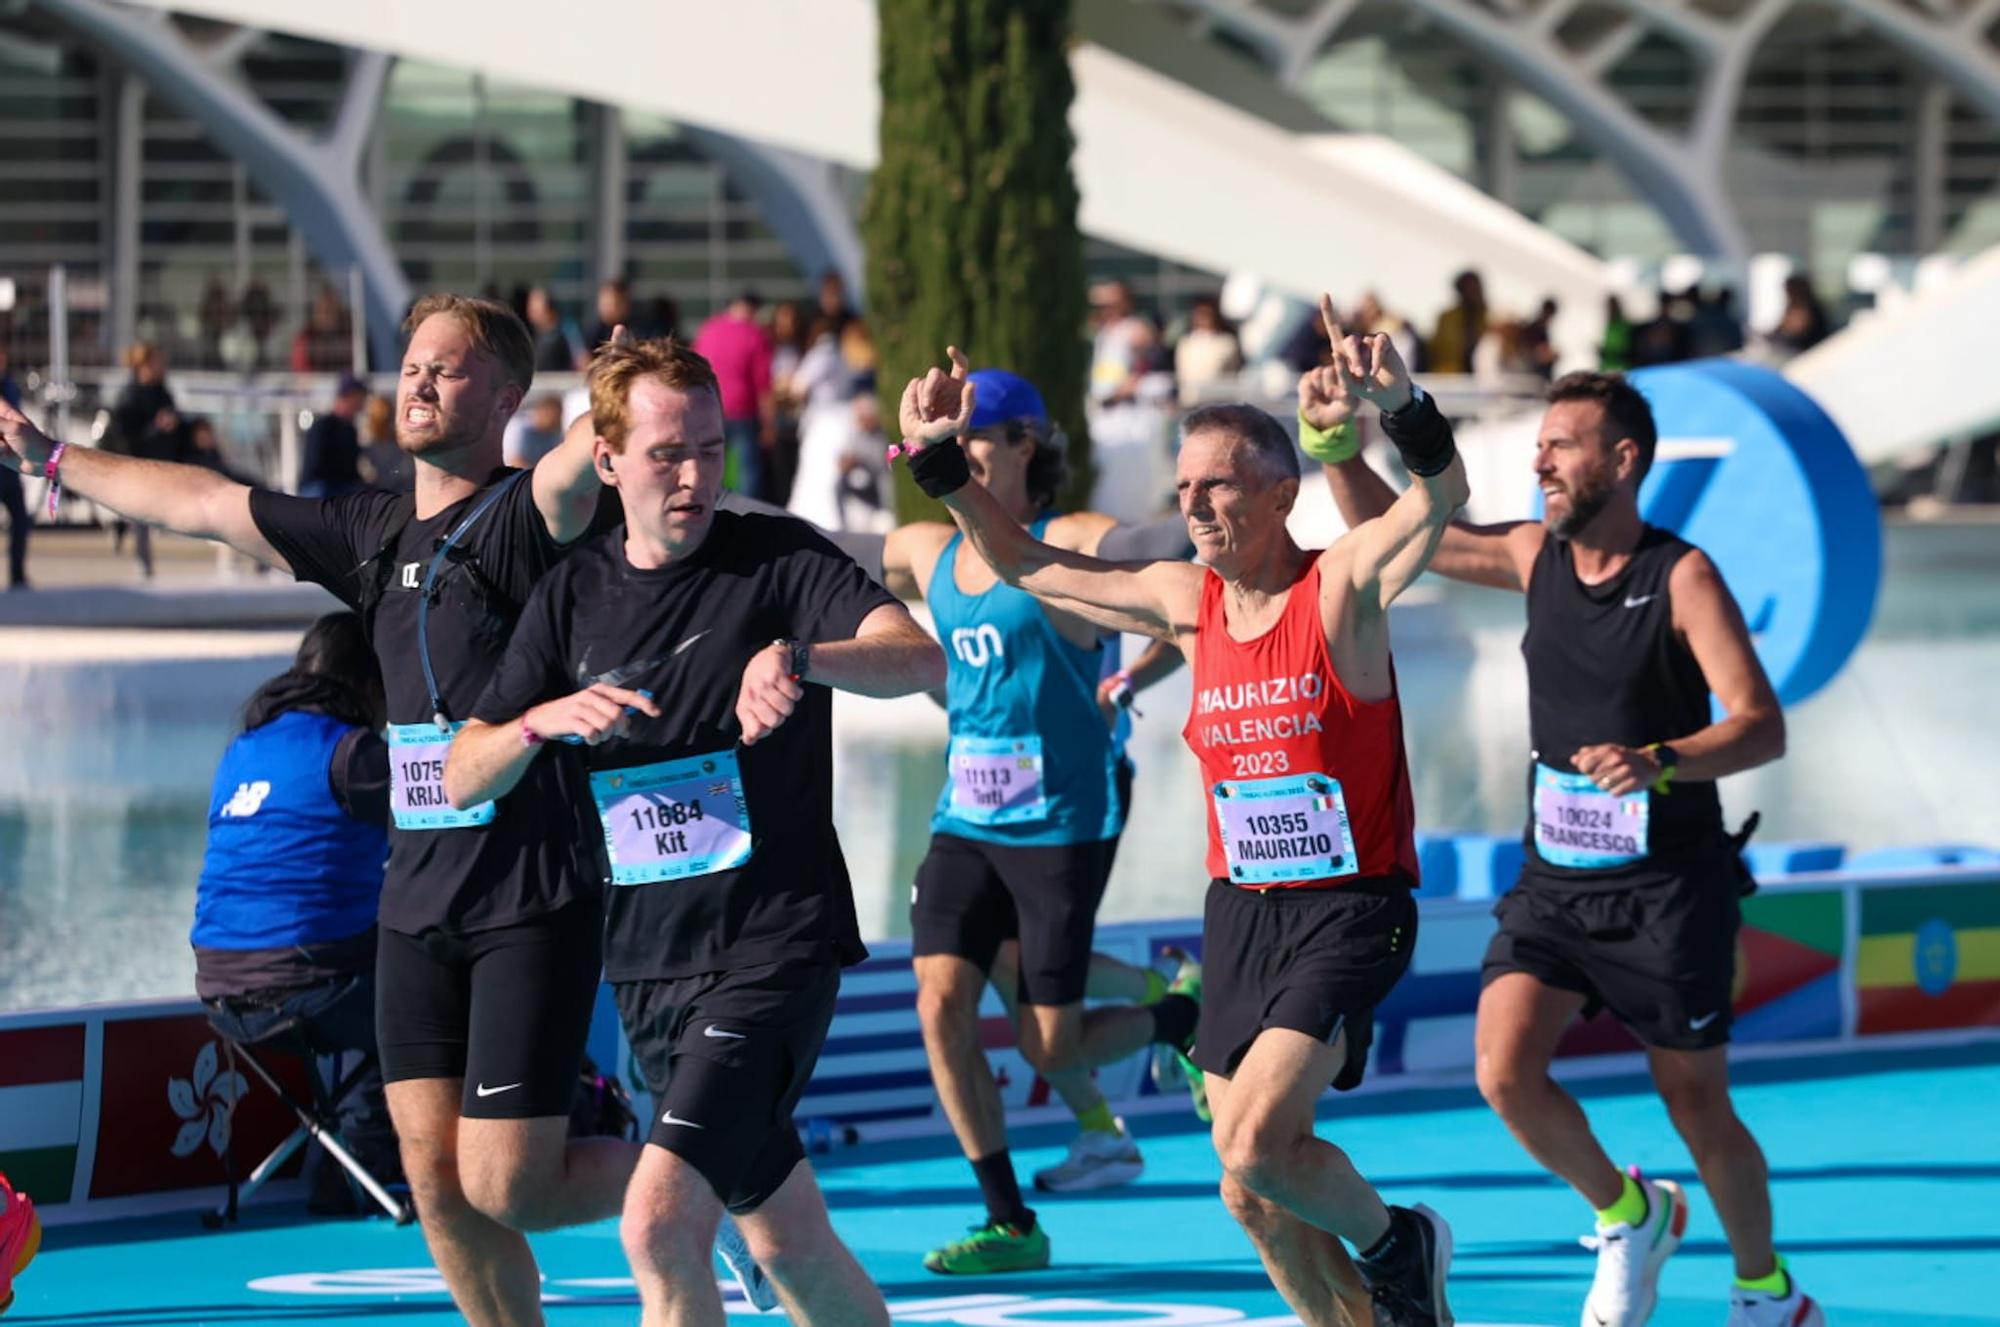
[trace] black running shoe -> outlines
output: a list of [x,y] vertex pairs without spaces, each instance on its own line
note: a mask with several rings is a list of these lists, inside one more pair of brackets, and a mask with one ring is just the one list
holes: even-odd
[[1442,1217],[1421,1203],[1413,1208],[1392,1208],[1392,1214],[1416,1246],[1396,1259],[1396,1269],[1380,1269],[1364,1264],[1360,1267],[1373,1295],[1374,1327],[1450,1327],[1454,1322],[1446,1297],[1446,1280],[1453,1248],[1451,1230]]

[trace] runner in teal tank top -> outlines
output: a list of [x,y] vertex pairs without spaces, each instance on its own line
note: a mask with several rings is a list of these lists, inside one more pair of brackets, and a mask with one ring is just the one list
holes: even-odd
[[[1094,631],[1088,648],[1065,638],[1036,599],[999,582],[976,594],[959,589],[954,569],[963,538],[954,533],[937,560],[925,592],[948,661],[947,704],[951,735],[946,776],[932,819],[932,832],[1013,845],[1066,845],[1114,839],[1122,832],[1126,809],[1118,787],[1123,751],[1116,729],[1104,722],[1095,697],[1108,646]],[[1030,528],[1043,539],[1053,518],[1043,514]]]
[[[1162,976],[1091,952],[1095,923],[1131,789],[1117,704],[1100,704],[1100,694],[1129,694],[1173,669],[1178,653],[1134,674],[1108,668],[1109,645],[1096,627],[1002,584],[948,523],[918,523],[891,532],[882,550],[885,582],[899,594],[928,597],[950,668],[944,697],[952,733],[929,853],[917,872],[912,905],[913,952],[924,1037],[938,1089],[989,1208],[985,1225],[929,1254],[924,1265],[939,1273],[982,1274],[1047,1266],[1050,1241],[1023,1200],[1007,1148],[1002,1102],[979,1040],[978,1001],[990,976],[1015,1017],[1021,1053],[1075,1112],[1082,1128],[1065,1161],[1035,1176],[1037,1186],[1065,1192],[1129,1182],[1143,1170],[1138,1150],[1091,1079],[1091,1068],[1124,1058],[1155,1042],[1179,1048],[1190,1039],[1199,1008],[1191,995],[1165,991]],[[974,373],[980,396],[965,439],[974,475],[1046,540],[1097,555],[1117,523],[1100,513],[1048,514],[1062,483],[1062,443],[1035,388],[1012,373]],[[1084,1011],[1085,995],[1136,1002]]]

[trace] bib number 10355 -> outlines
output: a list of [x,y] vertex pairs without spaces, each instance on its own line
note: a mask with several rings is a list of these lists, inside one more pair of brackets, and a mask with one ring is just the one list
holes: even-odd
[[1265,778],[1226,781],[1215,784],[1210,793],[1232,882],[1247,885],[1293,882],[1358,874],[1359,867],[1341,787],[1338,781],[1322,774],[1312,773]]

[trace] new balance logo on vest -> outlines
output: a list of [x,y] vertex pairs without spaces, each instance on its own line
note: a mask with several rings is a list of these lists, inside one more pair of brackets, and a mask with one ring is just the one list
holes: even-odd
[[1003,659],[1005,653],[999,629],[992,624],[983,624],[975,628],[957,628],[950,633],[953,653],[964,663],[975,668],[984,667],[990,659]]
[[246,818],[256,815],[271,790],[269,781],[259,780],[239,784],[228,803],[222,808],[220,814],[225,817]]

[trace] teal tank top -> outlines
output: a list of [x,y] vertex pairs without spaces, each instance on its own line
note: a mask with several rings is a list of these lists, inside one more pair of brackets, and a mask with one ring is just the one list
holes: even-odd
[[[954,566],[963,535],[954,535],[937,560],[925,592],[948,663],[947,694],[950,734],[947,773],[931,822],[933,832],[1014,845],[1062,845],[1114,838],[1123,830],[1124,809],[1116,787],[1124,736],[1108,727],[1096,701],[1096,688],[1107,667],[1105,642],[1084,650],[1064,639],[1034,596],[1000,582],[978,596],[964,593],[955,585]],[[1043,539],[1049,518],[1042,517],[1030,529]]]

